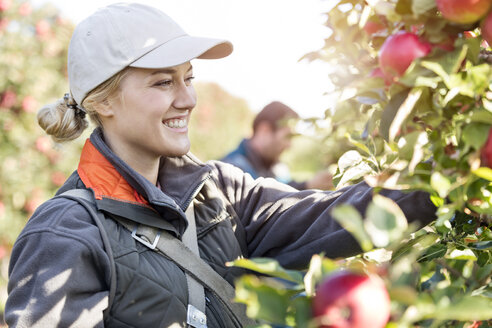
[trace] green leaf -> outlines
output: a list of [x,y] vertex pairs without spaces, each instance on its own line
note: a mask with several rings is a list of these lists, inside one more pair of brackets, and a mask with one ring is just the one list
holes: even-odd
[[431,9],[436,7],[435,0],[413,0],[412,3],[412,12],[416,15],[420,15],[425,13]]
[[479,177],[487,180],[492,181],[492,169],[491,169],[487,167],[481,167],[477,169],[472,171],[473,174]]
[[389,291],[390,297],[392,301],[395,301],[401,304],[411,305],[414,304],[417,299],[417,292],[414,287],[404,286],[394,286],[396,287],[392,287]]
[[442,274],[441,270],[441,266],[437,265],[436,269],[431,277],[425,281],[421,283],[420,288],[422,291],[426,291],[435,289],[436,285],[440,282],[446,279],[446,277]]
[[465,119],[470,121],[471,122],[478,122],[488,124],[492,124],[492,112],[489,111],[484,109],[479,108],[474,110],[473,110],[470,115],[465,117]]
[[481,296],[467,296],[460,300],[456,301],[450,302],[445,306],[438,306],[432,317],[439,320],[458,320],[462,321],[473,320],[488,320],[492,318],[492,299]]
[[443,206],[445,202],[445,200],[444,199],[436,195],[431,195],[430,198],[433,204],[437,207]]
[[447,259],[462,260],[471,260],[475,261],[478,259],[477,258],[473,252],[472,250],[468,249],[461,250],[455,249],[448,254],[446,256]]
[[362,157],[357,151],[353,150],[349,150],[340,157],[338,161],[338,167],[341,172],[344,172],[345,170],[358,164],[363,160]]
[[443,233],[449,232],[452,229],[451,220],[455,215],[455,213],[454,209],[450,208],[450,207],[443,204],[438,210],[436,214],[437,214],[437,219],[435,223],[435,226],[438,232]]
[[442,104],[443,107],[446,107],[449,103],[451,101],[457,96],[458,96],[460,91],[459,88],[455,88],[457,87],[450,89],[447,93],[445,98],[443,99]]
[[438,84],[442,82],[442,78],[436,75],[431,71],[419,65],[418,60],[411,64],[403,76],[399,80],[400,83],[408,87],[428,87],[433,89],[437,88]]
[[370,251],[373,247],[371,240],[367,234],[364,229],[364,225],[362,217],[359,213],[353,206],[349,205],[340,205],[333,209],[332,215],[337,222],[346,230],[351,233],[358,242],[364,252]]
[[426,144],[428,144],[429,140],[426,132],[414,131],[402,137],[398,140],[398,153],[401,159],[404,159],[410,161],[409,166],[409,170],[412,174],[414,172],[415,168],[421,161],[425,157],[424,148]]
[[421,63],[422,66],[432,71],[439,76],[445,81],[449,78],[450,75],[458,72],[461,66],[463,61],[466,57],[468,49],[468,45],[463,45],[462,47],[458,48],[451,52],[446,54],[445,56],[441,56],[437,58],[433,58],[430,60],[422,60]]
[[401,19],[401,17],[396,13],[395,8],[396,6],[392,3],[385,1],[379,1],[374,5],[374,9],[377,14],[386,17],[388,20],[393,21],[397,21]]
[[343,154],[338,161],[338,168],[340,172],[340,179],[336,182],[336,176],[334,177],[334,181],[338,186],[342,186],[350,182],[356,181],[367,175],[372,173],[373,169],[365,162],[363,158],[358,152],[354,150],[350,150]]
[[365,176],[373,174],[373,169],[365,162],[361,162],[355,166],[350,168],[345,171],[342,177],[338,183],[337,186],[344,186],[353,183],[357,182],[363,178]]
[[447,246],[443,244],[439,243],[431,246],[425,250],[421,256],[419,257],[418,262],[424,262],[429,261],[436,258],[441,258],[446,254],[447,250]]
[[284,269],[276,260],[269,258],[263,258],[243,259],[245,258],[233,261],[232,264],[234,266],[240,267],[251,270],[274,277],[283,279],[300,284],[304,283],[303,282],[303,277],[301,273],[297,271]]
[[[491,253],[486,251],[484,252],[478,252],[477,263],[480,267],[477,271],[477,277],[483,272],[487,269],[489,271],[485,274],[488,276],[492,271],[492,264]],[[486,266],[489,265],[488,267]]]
[[482,103],[484,107],[487,111],[492,112],[492,102],[489,100],[485,98],[482,98]]
[[310,300],[306,297],[296,297],[292,302],[292,306],[294,310],[295,318],[295,327],[307,327],[312,317],[312,311],[311,304]]
[[[388,141],[390,140],[390,131],[394,120],[400,108],[406,100],[411,90],[405,90],[398,93],[392,97],[390,101],[384,109],[382,116],[380,128],[381,135]],[[394,130],[397,127],[393,127]]]
[[[370,150],[369,149],[365,144],[354,139],[347,133],[346,136],[350,143],[357,147],[359,149],[363,151],[367,154],[371,154]],[[357,162],[361,162],[357,159],[356,160],[356,156],[354,153],[354,158]],[[360,160],[362,160],[362,157],[360,157]]]
[[459,88],[460,94],[473,98],[478,94],[482,94],[488,87],[489,82],[491,73],[491,67],[487,64],[484,64],[476,66],[470,66],[466,68],[466,71],[455,74],[450,75],[449,79],[444,81],[449,89],[455,88]]
[[435,241],[439,239],[438,235],[434,233],[426,233],[416,237],[412,239],[406,243],[399,245],[399,248],[392,253],[392,261],[396,261],[401,257],[407,256],[409,254],[413,252],[420,252],[424,247],[428,247],[434,243]]
[[395,10],[398,14],[403,15],[408,15],[412,13],[412,0],[398,0],[397,4],[396,5]]
[[480,123],[473,123],[466,126],[463,130],[462,139],[464,141],[478,151],[484,145],[487,139],[489,130],[491,126],[486,124]]
[[235,301],[246,304],[246,313],[251,318],[264,320],[268,322],[282,325],[286,323],[285,317],[287,316],[290,300],[293,294],[284,289],[279,288],[275,288],[261,281],[258,277],[251,275],[245,275],[236,281],[236,296]]
[[364,226],[374,245],[378,247],[386,247],[392,242],[400,239],[407,228],[408,224],[405,215],[396,203],[392,200],[381,195],[374,195],[373,199],[369,205],[366,214],[367,218],[364,222]]
[[468,247],[478,250],[492,250],[492,241],[479,241],[481,242],[472,243],[468,244]]
[[467,60],[474,64],[477,64],[479,55],[481,50],[481,46],[482,38],[478,37],[474,37],[476,38],[459,38],[457,44],[457,48],[461,47],[466,46],[470,49],[469,50],[467,54]]
[[450,190],[451,186],[451,182],[445,176],[438,172],[434,172],[431,176],[431,182],[430,180],[431,187],[435,190],[436,190],[440,197],[445,198],[448,194]]
[[423,90],[422,88],[413,88],[410,92],[405,100],[398,109],[389,128],[389,140],[393,141],[400,132],[401,127],[405,120],[409,117],[420,98],[422,94]]
[[314,254],[311,259],[308,270],[304,276],[304,283],[306,294],[310,296],[314,295],[316,287],[321,280],[327,275],[338,268],[338,265],[332,260],[328,258],[323,257],[318,254]]

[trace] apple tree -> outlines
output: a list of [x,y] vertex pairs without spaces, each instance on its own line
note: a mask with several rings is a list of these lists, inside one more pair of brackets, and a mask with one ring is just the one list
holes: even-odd
[[76,143],[69,147],[60,147],[51,140],[37,124],[36,113],[40,106],[60,98],[68,89],[66,74],[66,57],[67,45],[72,32],[73,25],[61,16],[57,8],[47,5],[37,8],[27,1],[7,0],[0,0],[0,86],[0,268],[0,323],[6,296],[7,267],[11,246],[30,215],[40,203],[53,195],[56,190],[65,180],[71,172],[78,158],[79,149]]
[[[334,306],[322,284],[341,271],[382,278],[391,300],[390,314],[379,327],[492,327],[492,143],[492,0],[338,0],[327,14],[326,26],[331,30],[323,48],[303,57],[309,60],[320,60],[333,67],[331,80],[335,86],[336,103],[328,108],[324,120],[326,139],[343,138],[352,144],[339,159],[335,180],[338,188],[364,180],[375,189],[374,200],[363,215],[350,206],[339,206],[332,214],[344,228],[353,233],[365,253],[349,259],[326,259],[322,254],[314,256],[308,270],[303,272],[286,270],[270,259],[239,260],[234,264],[277,278],[246,276],[237,281],[237,300],[246,304],[249,314],[267,327],[272,324],[302,327],[356,327],[355,319],[364,308],[363,297],[353,302],[353,287],[340,295]],[[427,191],[437,208],[435,221],[421,230],[408,224],[404,215],[393,201],[376,194],[380,188]],[[384,311],[375,311],[364,319],[375,320],[385,316]],[[326,299],[327,316],[321,315],[319,298]],[[362,130],[352,120],[364,121]],[[335,286],[330,293],[339,293]]]

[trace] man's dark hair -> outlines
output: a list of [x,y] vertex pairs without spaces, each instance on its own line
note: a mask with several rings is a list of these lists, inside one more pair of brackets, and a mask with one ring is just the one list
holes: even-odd
[[278,101],[274,101],[264,107],[256,116],[253,122],[253,133],[255,133],[259,124],[262,122],[267,122],[273,129],[277,129],[281,125],[282,121],[292,118],[298,118],[299,116],[295,111],[286,105]]

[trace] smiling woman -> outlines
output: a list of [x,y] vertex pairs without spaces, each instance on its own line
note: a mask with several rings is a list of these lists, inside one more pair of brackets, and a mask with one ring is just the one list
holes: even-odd
[[[97,124],[95,129],[83,147],[78,166],[54,197],[38,207],[19,236],[12,250],[5,318],[9,327],[199,327],[241,327],[255,323],[246,316],[244,307],[234,303],[234,282],[243,271],[229,267],[225,263],[244,257],[271,257],[287,268],[305,268],[313,254],[322,252],[331,257],[351,256],[361,251],[355,239],[335,222],[330,213],[340,203],[349,203],[364,212],[374,191],[363,183],[334,192],[314,190],[300,191],[272,179],[255,179],[234,166],[216,161],[202,162],[189,152],[188,124],[196,103],[191,61],[195,59],[215,59],[227,56],[233,51],[229,41],[190,36],[168,16],[155,8],[138,4],[115,4],[100,9],[79,24],[72,35],[68,53],[68,70],[70,90],[63,99],[40,110],[38,116],[40,125],[59,142],[74,139],[87,127],[86,114]],[[393,199],[403,208],[410,220],[425,223],[433,219],[435,209],[426,193],[405,194],[385,189],[384,194]]]
[[159,160],[161,156],[183,156],[190,150],[190,141],[188,135],[188,125],[190,114],[196,104],[196,95],[191,82],[193,75],[191,63],[187,62],[180,65],[165,69],[153,69],[131,68],[121,84],[117,95],[98,105],[95,110],[104,128],[105,139],[113,152],[146,178],[155,184],[157,179]]

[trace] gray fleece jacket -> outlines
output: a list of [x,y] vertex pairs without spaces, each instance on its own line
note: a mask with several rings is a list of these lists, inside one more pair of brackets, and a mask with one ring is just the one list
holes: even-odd
[[[151,223],[169,231],[179,239],[187,225],[184,212],[193,194],[204,179],[210,179],[222,194],[228,205],[226,218],[217,224],[217,213],[210,212],[212,199],[207,194],[198,193],[196,197],[202,207],[196,208],[200,256],[231,283],[238,276],[223,264],[238,257],[275,257],[284,267],[298,269],[306,267],[312,255],[322,252],[331,258],[353,256],[361,251],[355,239],[331,217],[331,210],[339,204],[352,204],[363,214],[372,197],[374,190],[362,183],[336,191],[298,190],[269,178],[255,179],[231,165],[216,161],[202,163],[190,155],[177,158],[162,158],[159,175],[160,190],[141,176],[115,155],[104,142],[102,132],[97,128],[84,147],[77,172],[58,192],[74,188],[88,188],[94,191],[96,198],[108,213],[131,219],[135,211],[143,214]],[[104,327],[103,311],[108,307],[109,286],[111,279],[110,260],[103,244],[99,230],[86,210],[74,200],[56,197],[39,206],[14,244],[9,270],[8,297],[5,312],[6,323],[11,327]],[[184,273],[167,262],[152,278],[167,294],[158,312],[163,314],[158,325],[136,324],[124,316],[126,310],[120,308],[111,312],[121,320],[129,320],[121,327],[140,326],[167,326],[166,316],[176,318],[174,322],[184,322],[187,295]],[[417,221],[423,226],[435,219],[435,208],[425,192],[404,193],[397,191],[384,190],[382,194],[395,200],[402,209],[410,222]],[[128,246],[136,254],[144,254],[140,246]],[[213,320],[216,324],[210,326],[222,326],[219,313]],[[125,293],[121,286],[117,287],[117,293]],[[149,313],[156,307],[149,305]]]

